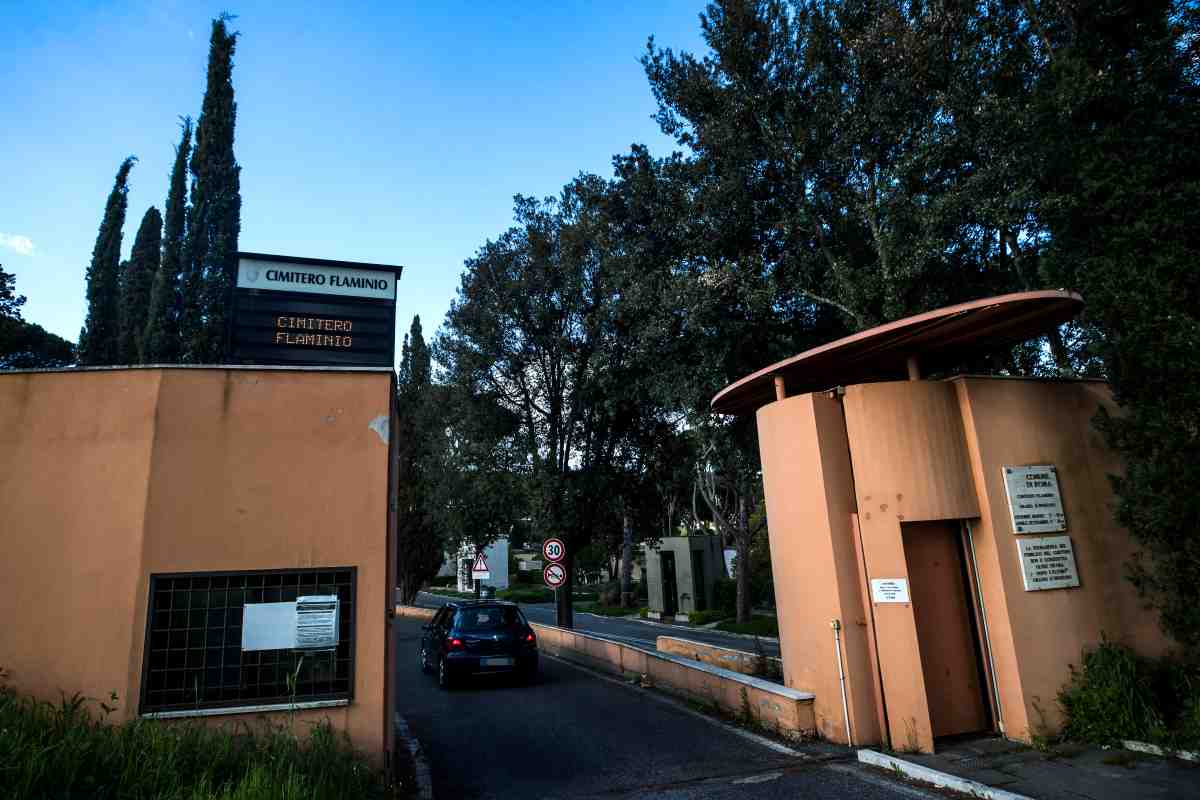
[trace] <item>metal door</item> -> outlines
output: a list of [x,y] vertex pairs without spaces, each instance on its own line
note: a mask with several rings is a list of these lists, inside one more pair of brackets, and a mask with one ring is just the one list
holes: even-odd
[[673,552],[662,552],[661,557],[661,567],[663,602],[663,614],[672,617],[677,613],[678,606],[675,561],[675,556]]

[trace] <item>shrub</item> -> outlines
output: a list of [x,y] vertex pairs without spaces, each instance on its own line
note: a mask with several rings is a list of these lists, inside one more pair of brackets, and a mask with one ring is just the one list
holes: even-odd
[[1187,749],[1200,746],[1200,665],[1170,658],[1152,659],[1143,658],[1124,646],[1103,639],[1099,646],[1084,652],[1080,669],[1072,668],[1072,679],[1059,693],[1058,700],[1066,716],[1064,735],[1070,739],[1101,744],[1112,744],[1127,739],[1157,742]]
[[722,578],[715,581],[714,594],[715,598],[714,603],[715,607],[727,616],[732,616],[736,614],[737,589],[736,580],[729,578]]
[[545,603],[554,601],[554,591],[544,587],[525,588],[501,590],[497,594],[498,599],[519,603]]
[[689,612],[688,616],[690,624],[697,625],[703,625],[718,621],[726,618],[731,615],[719,609],[709,609],[711,610]]
[[436,576],[430,581],[429,585],[432,587],[440,587],[457,586],[457,577],[454,575],[448,575],[446,576]]

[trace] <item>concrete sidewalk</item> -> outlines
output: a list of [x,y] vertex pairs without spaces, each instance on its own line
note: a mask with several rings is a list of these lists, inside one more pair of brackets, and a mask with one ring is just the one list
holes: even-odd
[[[1200,765],[1176,759],[1151,756],[1124,750],[1065,744],[1041,751],[997,737],[967,740],[942,747],[937,754],[888,753],[883,756],[904,772],[903,763],[916,765],[980,784],[994,791],[981,791],[949,786],[983,797],[1010,798],[1014,795],[1041,800],[1139,800],[1200,798]],[[927,780],[913,771],[909,777]],[[890,768],[876,759],[876,766]]]

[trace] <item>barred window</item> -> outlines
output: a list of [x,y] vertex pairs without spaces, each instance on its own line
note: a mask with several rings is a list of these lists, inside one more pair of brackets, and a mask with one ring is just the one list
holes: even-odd
[[[235,572],[216,572],[151,575],[140,705],[140,713],[177,712],[351,699],[354,674],[354,619],[356,572],[355,567]],[[242,651],[243,612],[246,604],[294,602],[299,596],[334,595],[338,597],[338,635],[336,648],[320,651],[286,649]]]

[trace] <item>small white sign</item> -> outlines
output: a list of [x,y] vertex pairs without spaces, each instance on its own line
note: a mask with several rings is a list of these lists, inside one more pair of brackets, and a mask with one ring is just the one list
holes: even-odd
[[1013,532],[1017,534],[1042,533],[1067,530],[1055,465],[1034,465],[1030,466],[1003,466],[1003,472]]
[[471,575],[472,579],[490,579],[490,573],[483,554],[478,552],[474,561],[471,571]]
[[321,595],[317,596],[300,596],[295,603],[295,649],[331,649],[337,646],[339,630],[339,598],[335,595]]
[[872,599],[874,603],[910,603],[908,581],[904,578],[885,578],[883,579],[871,579]]
[[1020,558],[1024,589],[1028,591],[1078,587],[1080,583],[1071,540],[1069,536],[1058,536],[1018,539],[1017,544]]
[[241,647],[243,651],[294,649],[296,642],[296,602],[278,602],[245,604],[243,608],[242,636]]
[[237,288],[298,292],[326,295],[361,297],[393,301],[396,296],[396,275],[388,271],[244,258],[238,262]]

